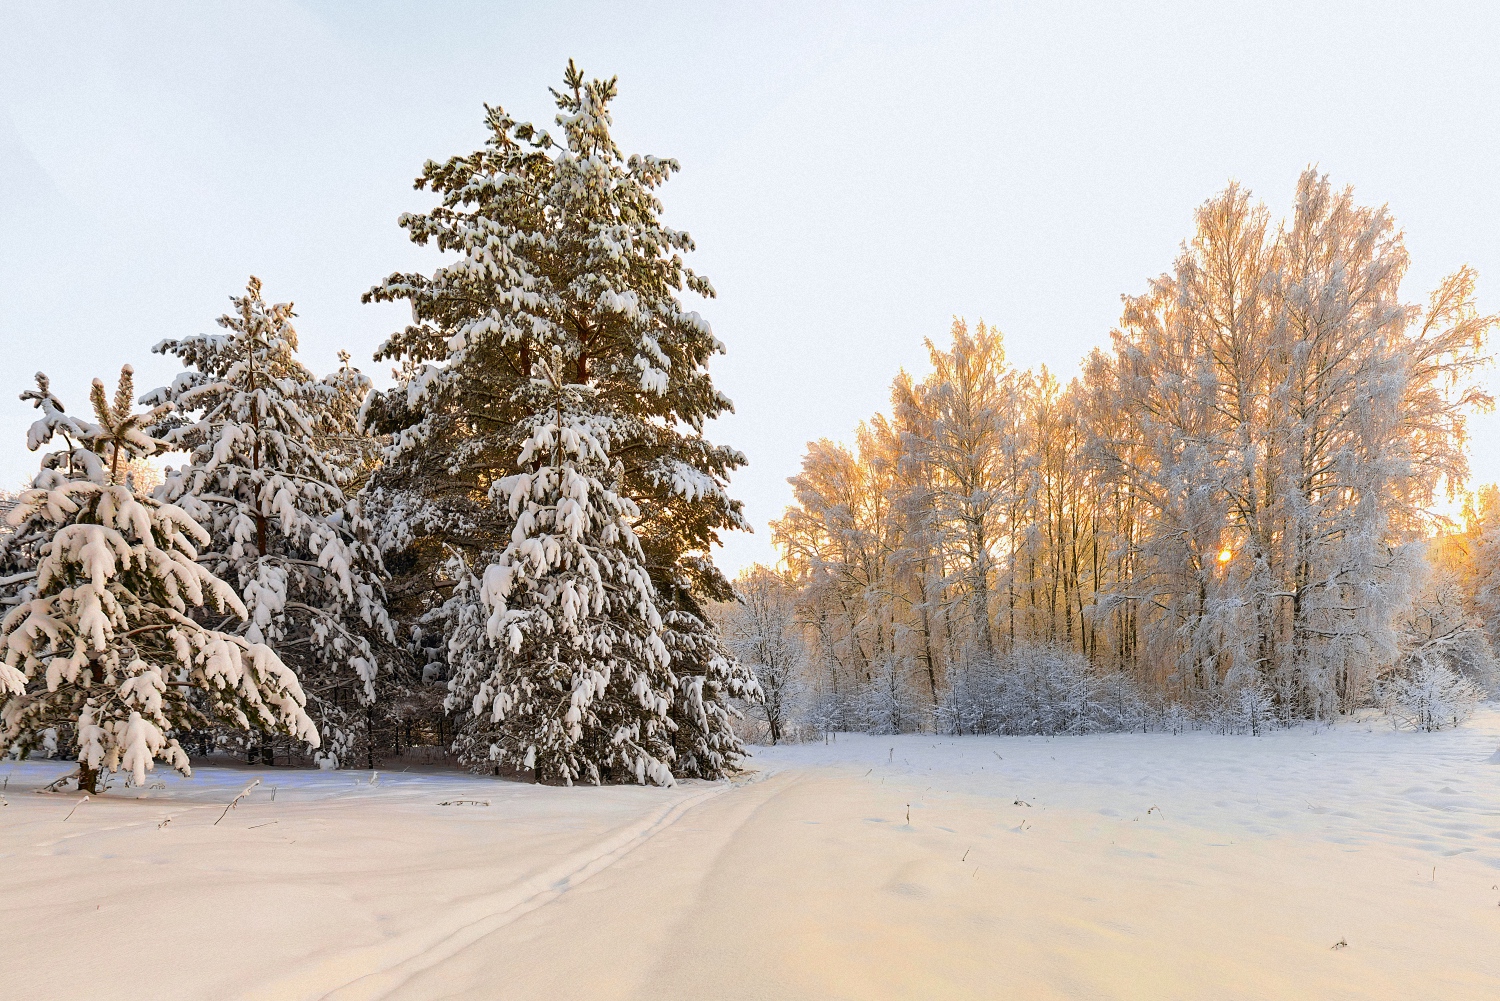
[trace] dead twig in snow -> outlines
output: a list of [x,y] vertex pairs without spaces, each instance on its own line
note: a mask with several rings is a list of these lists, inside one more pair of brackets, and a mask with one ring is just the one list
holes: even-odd
[[459,799],[461,800],[443,801],[436,805],[443,806],[475,805],[489,807],[491,802],[472,799]]
[[1340,950],[1348,947],[1348,944],[1345,938],[1342,938],[1329,948],[1334,951]]
[[224,811],[219,818],[215,821],[213,826],[217,826],[227,815],[229,811],[237,806],[238,802],[248,795],[252,790],[261,784],[261,778],[256,778],[250,783],[226,806]]
[[73,808],[64,819],[65,822],[70,819],[74,812],[85,802],[89,801],[90,797],[88,794],[84,794],[75,804]]

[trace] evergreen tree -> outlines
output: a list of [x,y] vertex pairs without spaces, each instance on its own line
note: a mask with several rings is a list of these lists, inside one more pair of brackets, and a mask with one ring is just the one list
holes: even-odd
[[304,711],[305,699],[296,676],[267,645],[201,625],[192,613],[207,610],[244,619],[248,611],[231,587],[198,563],[198,549],[209,542],[208,534],[182,508],[143,495],[127,472],[131,457],[158,453],[167,447],[144,431],[154,414],[132,414],[132,371],[124,368],[113,404],[97,379],[90,394],[98,424],[69,417],[40,373],[36,390],[22,395],[44,412],[28,436],[33,450],[61,435],[67,445],[45,457],[42,470],[8,518],[15,532],[0,542],[7,612],[0,624],[1,753],[17,747],[23,755],[43,744],[49,731],[70,731],[77,745],[80,789],[96,791],[101,769],[128,771],[139,785],[158,759],[189,775],[189,760],[173,733],[214,724],[277,731],[319,746],[318,732]]
[[[567,383],[588,388],[587,410],[607,426],[622,499],[634,502],[632,525],[658,607],[697,619],[694,642],[719,643],[700,607],[704,599],[727,600],[732,592],[709,556],[721,530],[748,529],[739,504],[725,492],[729,475],[745,458],[705,438],[704,423],[732,408],[708,376],[708,362],[724,348],[698,313],[683,309],[681,292],[713,296],[711,284],[682,263],[691,237],[661,224],[657,189],[679,166],[670,159],[621,153],[610,136],[609,104],[616,92],[615,81],[589,81],[570,63],[557,102],[562,140],[489,106],[487,145],[473,154],[427,164],[416,185],[440,196],[439,207],[400,219],[414,240],[460,256],[431,275],[394,274],[366,295],[367,301],[409,301],[415,322],[386,341],[377,356],[400,362],[397,388],[369,402],[367,425],[392,437],[382,466],[366,490],[367,508],[384,527],[381,543],[397,581],[392,593],[424,660],[433,657],[432,636],[453,632],[461,604],[447,603],[466,572],[448,573],[455,550],[474,566],[508,546],[515,516],[490,500],[490,485],[514,473],[517,427],[529,428],[534,409],[532,378],[555,356],[565,368]],[[728,675],[700,687],[715,708],[706,711],[710,730],[721,728]],[[715,738],[700,748],[702,760],[713,760]],[[718,656],[696,661],[701,666],[732,661]]]
[[[449,646],[461,667],[452,680],[449,705],[471,713],[460,739],[460,754],[470,764],[495,764],[532,770],[539,779],[566,783],[624,778],[670,785],[673,753],[668,715],[677,681],[670,669],[653,588],[631,525],[640,512],[612,488],[620,470],[608,458],[614,422],[591,411],[592,393],[585,387],[562,384],[560,370],[549,367],[548,408],[532,420],[517,463],[526,471],[497,480],[490,498],[504,505],[515,525],[511,541],[477,581],[469,580],[455,602],[469,601]],[[482,618],[472,611],[476,597],[486,613]]]
[[731,653],[715,627],[702,616],[680,609],[669,609],[663,616],[662,635],[676,680],[676,690],[669,709],[673,747],[674,773],[680,777],[721,778],[744,753],[743,743],[733,727],[734,721],[743,717],[736,704],[763,702],[765,696],[755,672]]
[[211,539],[203,558],[241,589],[249,615],[241,630],[249,641],[274,646],[310,688],[309,706],[331,755],[347,762],[369,740],[367,711],[375,699],[382,648],[388,661],[393,634],[385,609],[380,557],[372,542],[372,528],[343,491],[363,470],[355,419],[369,380],[347,366],[330,379],[318,380],[298,360],[292,305],[264,303],[259,280],[251,277],[244,296],[232,297],[234,311],[218,319],[225,333],[164,340],[153,350],[178,357],[190,369],[144,399],[166,411],[155,427],[165,442],[188,453],[188,464],[169,473],[160,493],[206,527]]

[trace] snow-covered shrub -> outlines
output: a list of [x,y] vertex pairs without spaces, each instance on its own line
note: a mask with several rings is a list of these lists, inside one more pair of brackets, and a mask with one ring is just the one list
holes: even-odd
[[[1461,725],[1471,715],[1477,703],[1495,692],[1500,673],[1485,627],[1465,600],[1460,569],[1435,546],[1432,560],[1415,598],[1399,619],[1400,660],[1388,675],[1375,684],[1373,693],[1376,703],[1385,711],[1397,728],[1430,731]],[[1486,542],[1481,536],[1479,550],[1484,554]]]
[[921,729],[925,720],[922,705],[911,680],[907,664],[894,653],[888,653],[872,666],[869,679],[859,690],[856,706],[860,729],[872,733],[889,734],[909,732]]
[[1410,669],[1377,685],[1376,698],[1396,728],[1422,731],[1431,731],[1463,725],[1485,694],[1474,681],[1435,661],[1420,661]]
[[1170,701],[1165,707],[1156,721],[1159,729],[1174,735],[1198,728],[1198,721],[1191,709],[1178,701]]
[[1138,689],[1129,679],[1118,673],[1100,677],[1081,655],[1055,647],[1021,647],[993,662],[978,661],[962,670],[940,700],[935,714],[939,728],[950,733],[1017,734],[1053,735],[1128,730],[1149,725],[1150,709]]
[[1121,671],[1112,671],[1099,677],[1093,696],[1096,716],[1104,724],[1101,729],[1112,732],[1148,731],[1160,728],[1163,711],[1158,701],[1147,696],[1133,678]]
[[857,713],[850,708],[850,700],[845,693],[821,687],[808,692],[804,702],[804,708],[800,716],[800,724],[813,735],[826,735],[840,731],[856,729]]
[[1500,684],[1500,670],[1483,619],[1467,610],[1457,575],[1451,567],[1440,564],[1433,566],[1412,604],[1399,619],[1399,642],[1403,669],[1409,673],[1420,663],[1438,664],[1471,681],[1484,693],[1493,693]]
[[197,561],[209,534],[179,507],[140,494],[126,473],[130,457],[165,450],[144,428],[155,414],[132,414],[131,369],[125,367],[112,405],[97,379],[90,394],[98,424],[68,416],[40,374],[36,391],[25,394],[45,415],[31,429],[28,442],[33,450],[60,436],[67,446],[44,457],[42,470],[7,518],[15,531],[0,542],[0,601],[5,608],[0,634],[0,755],[18,746],[24,756],[64,728],[77,746],[80,789],[95,790],[101,770],[127,770],[139,785],[158,759],[190,775],[188,756],[176,739],[186,731],[214,725],[281,732],[318,747],[318,732],[304,710],[305,697],[297,678],[267,645],[202,625],[194,613],[244,621],[248,611],[232,588]]
[[997,688],[994,681],[994,672],[990,665],[965,664],[951,676],[949,687],[942,693],[934,710],[935,727],[942,732],[956,735],[998,733]]
[[1276,712],[1276,703],[1271,693],[1264,685],[1251,683],[1230,688],[1223,691],[1215,698],[1204,701],[1209,728],[1223,734],[1245,734],[1257,736],[1282,724]]

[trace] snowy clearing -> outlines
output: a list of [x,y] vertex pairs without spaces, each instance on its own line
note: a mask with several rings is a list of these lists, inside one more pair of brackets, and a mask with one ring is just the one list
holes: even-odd
[[[68,770],[65,762],[7,763],[0,840],[8,996],[63,998],[996,998],[1493,998],[1500,978],[1500,762],[1500,710],[1489,707],[1462,731],[1395,734],[1379,719],[1240,738],[1204,734],[1026,738],[839,735],[838,742],[756,750],[750,773],[731,783],[686,782],[673,789],[536,787],[474,776],[203,768],[189,781],[158,772],[143,790],[115,787],[99,799],[31,791]],[[224,806],[255,777],[263,781],[226,816]]]

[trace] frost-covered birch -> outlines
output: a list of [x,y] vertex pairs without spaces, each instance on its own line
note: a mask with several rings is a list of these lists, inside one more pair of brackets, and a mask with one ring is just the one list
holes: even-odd
[[807,691],[807,652],[797,618],[795,589],[772,569],[757,565],[739,575],[735,585],[736,600],[725,613],[727,640],[738,658],[752,670],[762,690],[762,698],[755,711],[764,719],[770,741],[773,745],[786,738],[801,716]]

